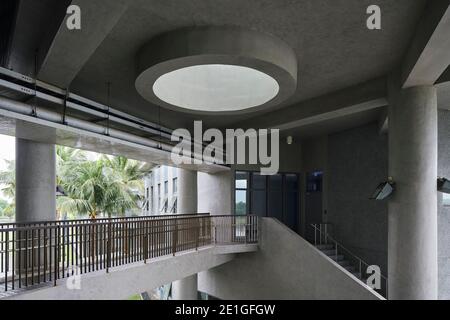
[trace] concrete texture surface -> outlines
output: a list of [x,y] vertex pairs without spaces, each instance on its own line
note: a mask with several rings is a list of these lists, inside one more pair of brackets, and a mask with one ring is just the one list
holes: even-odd
[[237,257],[231,262],[199,274],[199,290],[221,299],[357,299],[378,300],[383,298],[371,290],[370,290],[353,276],[292,231],[278,221],[271,218],[260,219],[261,235],[258,252],[248,254]]
[[173,257],[168,256],[148,261],[147,264],[140,262],[110,269],[109,273],[102,271],[81,275],[81,290],[69,290],[66,285],[67,279],[59,279],[56,286],[52,286],[24,291],[17,295],[9,297],[8,299],[27,300],[93,300],[97,299],[106,300],[114,300],[125,299],[134,294],[150,290],[171,282],[175,280],[182,279],[208,269],[230,261],[236,256],[233,254],[216,254],[213,246],[206,248],[202,248],[197,251],[190,251],[179,254]]
[[56,156],[55,145],[16,138],[16,221],[23,222],[56,220]]
[[198,173],[198,212],[207,212],[213,215],[228,215],[233,213],[232,208],[232,194],[234,179],[233,171],[214,174]]
[[198,290],[198,286],[197,281],[198,275],[194,274],[185,278],[172,282],[172,300],[197,300]]
[[[295,52],[284,41],[272,35],[249,29],[230,26],[199,26],[188,28],[183,28],[157,35],[147,43],[139,50],[137,63],[138,71],[135,86],[140,95],[151,102],[169,109],[200,114],[206,114],[210,111],[221,114],[240,114],[269,108],[280,104],[294,93],[297,87],[297,62]],[[234,90],[222,96],[220,91],[209,93],[207,89],[211,89],[215,81],[209,81],[210,87],[199,87],[200,91],[196,91],[196,81],[191,81],[188,86],[189,90],[178,90],[168,93],[169,98],[182,104],[203,103],[207,104],[189,108],[163,101],[151,88],[157,86],[161,76],[167,77],[169,73],[182,68],[211,64],[242,66],[257,70],[270,77],[278,83],[279,89],[274,98],[260,105],[256,105],[251,100],[249,105],[244,104],[246,100],[235,101],[241,109],[227,107],[227,103],[231,103]],[[247,94],[256,94],[259,89],[255,80],[248,83],[240,80],[244,78],[237,75],[232,79],[231,84],[222,83],[221,87],[225,89],[234,82],[238,84],[236,88],[242,99]],[[270,88],[262,88],[267,92]],[[209,109],[215,106],[216,110]]]
[[178,169],[178,191],[177,206],[177,210],[179,214],[190,214],[199,212],[197,204],[197,178],[198,172],[194,171],[182,169]]
[[377,124],[373,123],[367,126],[357,128],[330,135],[328,139],[328,164],[327,168],[328,182],[328,207],[327,222],[332,223],[332,234],[349,249],[368,263],[379,265],[383,274],[387,276],[387,202],[369,200],[378,184],[388,179],[388,156],[387,135],[379,135]]
[[[443,204],[442,200],[443,194],[439,193],[438,196],[438,279],[439,299],[448,300],[450,299],[450,206]],[[438,115],[438,176],[450,178],[450,111],[446,110],[439,110]]]
[[395,192],[388,202],[388,263],[389,299],[437,299],[438,295],[437,231],[437,190],[436,186],[437,172],[437,139],[438,135],[437,124],[437,101],[436,88],[429,86],[407,88],[398,92],[392,91],[389,109],[389,176],[393,177],[396,184]]

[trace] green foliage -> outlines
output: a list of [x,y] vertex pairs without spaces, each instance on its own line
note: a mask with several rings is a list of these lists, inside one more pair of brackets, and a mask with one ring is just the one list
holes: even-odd
[[103,156],[99,159],[94,161],[86,160],[86,156],[82,152],[64,147],[58,147],[58,173],[59,185],[64,189],[66,196],[58,197],[57,202],[58,211],[62,214],[66,214],[72,217],[78,215],[87,215],[91,218],[95,218],[100,214],[111,216],[122,216],[128,211],[138,210],[140,201],[143,197],[144,190],[143,179],[152,170],[149,165],[123,157]]
[[[97,160],[89,160],[83,151],[57,145],[56,151],[57,159],[57,175],[56,179],[57,185],[63,188],[65,195],[57,197],[57,216],[66,216],[70,218],[76,218],[82,216],[88,216],[95,219],[98,215],[119,216],[131,211],[138,211],[140,202],[143,198],[144,189],[143,178],[150,173],[151,167],[138,161],[128,159],[124,157],[102,156]],[[0,184],[6,185],[2,190],[5,196],[14,199],[15,191],[15,166],[14,161],[8,161],[8,168],[0,174]],[[10,216],[14,216],[14,202],[5,208]]]
[[11,217],[13,217],[15,213],[15,200],[14,202],[15,196],[15,161],[11,160],[4,160],[7,164],[6,170],[0,172],[0,185],[4,186],[0,189],[3,195],[9,199],[12,199],[9,202],[3,199],[2,201],[6,203],[6,206],[2,207],[0,211],[0,215]]
[[246,215],[246,203],[241,201],[237,203],[236,204],[236,215]]

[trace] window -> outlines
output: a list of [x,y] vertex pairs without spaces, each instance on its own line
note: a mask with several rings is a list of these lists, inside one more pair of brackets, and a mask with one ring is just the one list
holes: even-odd
[[153,211],[154,197],[154,193],[153,186],[151,186],[150,191],[150,205],[151,211]]
[[149,189],[147,186],[146,191],[146,210],[148,213],[149,209]]
[[248,211],[247,204],[247,193],[248,177],[248,173],[244,172],[236,172],[236,176],[235,187],[236,190],[235,195],[235,211],[236,215],[246,215]]
[[448,194],[444,193],[443,196],[443,205],[448,206],[450,206],[450,194]]
[[158,184],[158,209],[157,207],[158,211],[160,210],[161,202],[161,184]]
[[321,192],[322,190],[322,179],[323,173],[318,171],[307,174],[306,180],[306,192]]
[[168,194],[168,181],[165,181],[164,184],[164,195],[167,196]]
[[172,186],[173,190],[173,194],[176,194],[177,192],[177,178],[173,178],[173,184]]
[[261,175],[256,172],[236,172],[235,181],[235,211],[236,215],[254,214],[263,217],[272,217],[277,219],[285,224],[295,231],[298,229],[299,213],[299,202],[300,198],[299,191],[299,175],[294,173],[292,174],[279,174],[268,176]]

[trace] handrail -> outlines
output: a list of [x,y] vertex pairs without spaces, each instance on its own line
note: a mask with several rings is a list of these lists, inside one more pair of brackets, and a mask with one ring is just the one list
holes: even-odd
[[79,274],[103,270],[109,272],[111,268],[141,261],[145,263],[150,259],[168,255],[174,255],[185,250],[197,250],[202,247],[214,245],[225,245],[258,243],[258,217],[250,215],[246,216],[225,215],[215,216],[202,214],[198,215],[174,215],[158,217],[150,216],[140,218],[100,219],[93,220],[85,219],[68,221],[62,224],[56,220],[44,225],[36,225],[35,223],[10,225],[0,229],[0,278],[4,277],[4,291],[45,283],[57,284],[57,280]]
[[[335,253],[336,259],[337,264],[337,260],[339,247],[354,259],[358,262],[359,268],[360,281],[362,278],[362,270],[363,265],[367,268],[371,265],[358,256],[332,237],[328,232],[322,232],[321,228],[316,227],[319,225],[321,226],[325,224],[311,224],[314,230],[314,236],[315,246],[323,244],[321,243],[317,244],[317,238],[316,233],[319,232],[320,240],[321,241],[323,235],[325,240],[325,245],[328,244],[328,240],[330,240],[334,246]],[[385,281],[386,295],[387,297],[388,289],[388,278],[380,273],[380,277]],[[332,224],[326,223],[327,226]]]
[[1,222],[0,227],[6,225],[26,225],[35,224],[33,225],[42,224],[60,224],[78,222],[93,222],[103,220],[111,221],[114,220],[140,219],[156,219],[166,217],[172,217],[193,216],[210,215],[210,213],[187,213],[183,214],[175,214],[153,215],[138,216],[126,217],[102,217],[93,219],[93,218],[72,219],[68,220],[43,220],[28,222]]

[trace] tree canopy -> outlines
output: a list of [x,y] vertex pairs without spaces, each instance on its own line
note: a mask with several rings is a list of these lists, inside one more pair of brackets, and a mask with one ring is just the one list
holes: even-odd
[[[91,161],[83,151],[57,145],[56,153],[57,159],[57,170],[56,183],[62,189],[64,194],[57,197],[57,214],[61,217],[75,218],[83,216],[94,218],[101,216],[122,216],[129,212],[138,212],[143,199],[144,189],[143,179],[151,170],[151,166],[147,164],[120,156],[110,156],[102,155],[97,159]],[[6,196],[14,200],[15,190],[15,161],[8,161],[8,168],[0,173],[0,183],[4,185],[2,192]],[[14,204],[10,204],[13,210]]]

